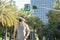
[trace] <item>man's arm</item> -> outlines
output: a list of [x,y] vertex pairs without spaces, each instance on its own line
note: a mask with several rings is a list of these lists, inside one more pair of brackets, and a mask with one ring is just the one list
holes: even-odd
[[27,39],[30,33],[30,30],[27,24],[26,26],[26,37]]
[[16,38],[17,26],[15,26],[14,29],[14,40],[16,40]]

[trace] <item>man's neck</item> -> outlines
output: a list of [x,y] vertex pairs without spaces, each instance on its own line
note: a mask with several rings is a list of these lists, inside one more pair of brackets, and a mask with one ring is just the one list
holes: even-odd
[[20,22],[20,24],[24,24],[24,22]]

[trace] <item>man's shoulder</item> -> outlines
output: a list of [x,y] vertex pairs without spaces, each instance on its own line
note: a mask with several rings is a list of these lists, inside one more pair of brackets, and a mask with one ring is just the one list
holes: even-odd
[[29,24],[25,23],[26,26],[29,26],[27,25]]

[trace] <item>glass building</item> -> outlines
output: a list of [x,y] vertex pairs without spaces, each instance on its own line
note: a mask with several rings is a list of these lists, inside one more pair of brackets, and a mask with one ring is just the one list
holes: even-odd
[[31,6],[32,11],[33,9],[33,15],[38,16],[40,19],[41,17],[41,21],[42,19],[44,23],[48,23],[48,19],[46,15],[51,8],[53,8],[53,4],[55,0],[30,0]]

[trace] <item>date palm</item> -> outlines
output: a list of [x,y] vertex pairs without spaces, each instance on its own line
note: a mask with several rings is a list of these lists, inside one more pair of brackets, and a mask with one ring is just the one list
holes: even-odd
[[[15,7],[7,4],[8,3],[2,2],[1,3],[3,4],[0,4],[0,23],[2,23],[2,26],[5,27],[6,27],[6,37],[7,35],[7,27],[11,27],[17,23],[17,19],[15,19],[19,16],[17,16],[17,12]],[[5,40],[6,40],[6,39],[5,38]]]

